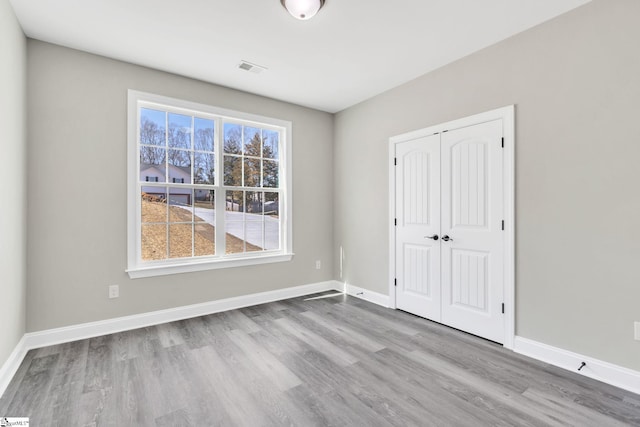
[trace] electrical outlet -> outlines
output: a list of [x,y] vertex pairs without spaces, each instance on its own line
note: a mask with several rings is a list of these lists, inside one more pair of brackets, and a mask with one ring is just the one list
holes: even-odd
[[640,322],[634,322],[634,339],[640,341]]
[[319,270],[321,269],[321,260],[316,260],[315,265],[316,269]]
[[108,288],[108,295],[110,299],[119,297],[119,285],[110,285]]

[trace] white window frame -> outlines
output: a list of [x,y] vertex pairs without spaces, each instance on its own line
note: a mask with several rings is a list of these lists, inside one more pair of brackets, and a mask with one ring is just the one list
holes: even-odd
[[[292,126],[291,122],[153,94],[132,90],[128,90],[128,205],[128,267],[126,271],[131,278],[140,278],[206,270],[290,261],[294,255],[292,249],[292,171],[291,144]],[[209,256],[148,261],[143,261],[141,255],[141,204],[139,176],[140,158],[138,149],[139,143],[140,107],[153,108],[154,104],[159,109],[180,114],[203,115],[212,118],[216,123],[214,140],[216,161],[216,172],[215,185],[211,187],[216,191],[215,204],[216,213],[224,213],[226,205],[225,191],[269,191],[275,189],[265,188],[225,187],[223,173],[223,121],[230,121],[260,128],[280,131],[279,160],[280,225],[280,236],[281,246],[279,250],[259,252],[247,252],[240,254],[224,254],[224,233],[216,232],[216,255]],[[216,219],[216,231],[224,226],[224,214],[217,214]]]

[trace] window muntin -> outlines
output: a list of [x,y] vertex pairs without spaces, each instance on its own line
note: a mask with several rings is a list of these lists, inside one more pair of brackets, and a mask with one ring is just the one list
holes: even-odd
[[224,109],[216,114],[214,107],[186,108],[181,101],[133,92],[135,113],[135,138],[136,177],[135,182],[135,217],[129,222],[136,230],[135,247],[130,233],[129,270],[179,263],[210,262],[286,254],[290,252],[290,220],[288,215],[287,192],[283,182],[287,136],[290,132],[290,124],[272,119],[250,117],[240,112],[236,118]]

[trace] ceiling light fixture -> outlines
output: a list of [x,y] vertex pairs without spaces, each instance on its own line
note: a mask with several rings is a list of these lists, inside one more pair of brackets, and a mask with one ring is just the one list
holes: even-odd
[[294,17],[301,20],[307,20],[312,18],[323,6],[326,0],[281,0],[281,3],[290,14]]

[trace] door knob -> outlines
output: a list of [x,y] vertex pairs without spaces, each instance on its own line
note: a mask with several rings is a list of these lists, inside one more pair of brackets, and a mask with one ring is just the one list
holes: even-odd
[[443,241],[452,241],[454,240],[447,235],[444,235],[442,238]]
[[434,236],[424,236],[425,239],[431,239],[435,241],[437,241],[439,238],[440,237],[436,234],[432,235]]

